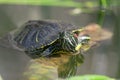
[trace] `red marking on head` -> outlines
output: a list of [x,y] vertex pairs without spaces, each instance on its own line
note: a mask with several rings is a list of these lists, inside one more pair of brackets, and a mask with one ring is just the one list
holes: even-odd
[[73,34],[75,35],[73,36],[77,38],[79,36],[77,34]]

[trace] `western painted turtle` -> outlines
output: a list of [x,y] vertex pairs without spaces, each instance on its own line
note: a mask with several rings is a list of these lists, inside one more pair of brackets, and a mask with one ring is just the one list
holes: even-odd
[[89,44],[87,43],[90,41],[90,37],[87,35],[85,35],[79,36],[79,32],[80,33],[82,29],[78,29],[78,27],[74,25],[67,23],[56,21],[46,21],[36,20],[32,20],[34,21],[29,21],[24,24],[23,26],[24,28],[15,36],[14,40],[17,46],[19,46],[23,48],[24,48],[25,52],[30,56],[33,58],[46,56],[50,56],[54,54],[59,51],[68,52],[74,55],[74,54],[79,53],[83,45]]

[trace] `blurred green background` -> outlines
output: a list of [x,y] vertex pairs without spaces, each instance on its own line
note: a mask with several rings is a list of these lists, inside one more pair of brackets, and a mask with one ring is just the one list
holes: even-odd
[[[85,56],[85,60],[83,64],[77,69],[77,75],[94,74],[104,75],[107,76],[115,78],[120,78],[120,14],[120,1],[118,0],[0,0],[0,37],[4,36],[11,31],[19,27],[24,23],[29,20],[39,20],[50,19],[59,20],[67,22],[72,23],[80,27],[85,26],[91,23],[97,23],[101,25],[103,29],[104,28],[112,32],[114,36],[110,39],[100,42],[100,46],[94,48],[89,50]],[[8,44],[7,47],[3,47],[4,44],[1,40],[0,44],[3,46],[0,46],[0,73],[3,79],[4,80],[23,80],[22,78],[23,74],[26,69],[26,67],[30,60],[28,56],[27,56],[23,53],[13,49],[12,50]]]

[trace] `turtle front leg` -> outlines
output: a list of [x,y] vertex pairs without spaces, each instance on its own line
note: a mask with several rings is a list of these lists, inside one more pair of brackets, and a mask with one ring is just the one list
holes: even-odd
[[47,57],[48,55],[48,57],[54,54],[55,54],[55,51],[56,53],[59,49],[58,50],[59,46],[56,44],[52,45],[51,45],[42,52],[41,55],[43,57]]
[[27,55],[34,59],[36,58],[43,57],[48,57],[52,55],[53,55],[53,54],[56,50],[57,49],[56,45],[49,45],[49,46],[44,48],[38,49],[36,49],[31,51],[27,50],[29,51],[25,51]]
[[42,55],[40,56],[45,57],[51,54],[50,49],[51,48],[48,48],[40,54]]

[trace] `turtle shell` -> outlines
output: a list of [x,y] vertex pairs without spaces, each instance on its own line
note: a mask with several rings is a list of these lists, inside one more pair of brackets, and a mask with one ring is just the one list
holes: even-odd
[[71,31],[75,29],[78,29],[78,27],[74,25],[67,23],[55,21],[47,21],[33,20],[34,21],[30,21],[26,22],[23,26],[24,28],[18,33],[14,39],[17,44],[17,45],[21,46],[25,48],[25,50],[32,50],[41,48],[51,44],[52,43],[57,39],[58,39],[59,35],[60,32],[64,31],[68,30],[66,31]]

